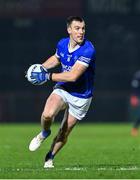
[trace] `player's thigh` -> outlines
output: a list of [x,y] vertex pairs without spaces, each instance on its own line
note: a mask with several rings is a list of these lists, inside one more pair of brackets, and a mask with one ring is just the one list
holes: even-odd
[[58,112],[66,107],[66,104],[60,96],[54,93],[52,93],[48,98],[45,105],[43,113],[44,116],[55,116]]

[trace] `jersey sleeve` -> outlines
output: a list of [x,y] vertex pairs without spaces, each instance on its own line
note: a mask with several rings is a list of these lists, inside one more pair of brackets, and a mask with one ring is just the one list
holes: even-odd
[[62,48],[62,46],[64,39],[61,39],[58,43],[56,49],[55,55],[59,60],[60,56],[60,51]]
[[89,48],[85,49],[82,53],[82,55],[78,58],[77,62],[82,64],[88,67],[92,60],[93,62],[95,59],[95,49],[93,48]]

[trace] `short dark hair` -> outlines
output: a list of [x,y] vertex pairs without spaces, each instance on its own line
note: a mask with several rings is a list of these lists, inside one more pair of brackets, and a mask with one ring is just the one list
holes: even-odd
[[85,22],[83,21],[85,20],[81,17],[77,16],[70,16],[67,18],[67,22],[65,23],[67,23],[67,27],[70,26],[73,21]]

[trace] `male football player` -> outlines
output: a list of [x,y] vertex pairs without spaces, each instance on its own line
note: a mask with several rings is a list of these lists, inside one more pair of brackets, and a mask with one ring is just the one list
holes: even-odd
[[[55,156],[58,152],[65,144],[71,131],[78,121],[82,120],[85,116],[89,108],[93,96],[94,86],[95,57],[95,49],[92,43],[85,39],[85,21],[80,17],[72,16],[67,19],[67,30],[69,37],[61,39],[57,44],[56,53],[45,61],[42,65],[46,70],[46,71],[42,69],[42,72],[38,75],[32,73],[32,79],[34,84],[39,84],[48,80],[55,81],[56,83],[53,91],[48,98],[45,105],[41,118],[42,131],[36,136],[32,140],[29,146],[30,151],[34,151],[38,149],[42,143],[51,133],[51,125],[54,119],[60,110],[65,110],[64,117],[57,135],[56,136],[53,141],[50,149],[48,153],[46,154],[44,168],[50,168],[54,167],[53,160]],[[57,66],[60,65],[61,69],[61,73],[49,73],[48,70]]]
[[133,126],[131,130],[131,135],[133,136],[137,136],[138,134],[138,130],[140,123],[140,70],[136,72],[135,72],[133,76],[131,84],[132,90],[130,98],[131,112],[131,117],[133,120],[134,121]]

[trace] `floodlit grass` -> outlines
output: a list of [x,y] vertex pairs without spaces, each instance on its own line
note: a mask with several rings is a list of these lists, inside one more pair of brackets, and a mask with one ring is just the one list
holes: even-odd
[[136,179],[140,178],[140,136],[136,137],[131,137],[130,132],[131,125],[127,124],[79,124],[75,128],[70,136],[69,140],[66,146],[58,154],[55,159],[55,168],[48,170],[43,169],[44,159],[45,154],[49,149],[51,142],[58,128],[58,125],[53,124],[52,129],[52,134],[42,145],[36,152],[30,152],[28,149],[28,145],[30,141],[40,130],[40,124],[0,124],[0,178],[3,179],[52,179],[94,179],[104,179],[102,178],[119,179],[123,178],[130,179]]

